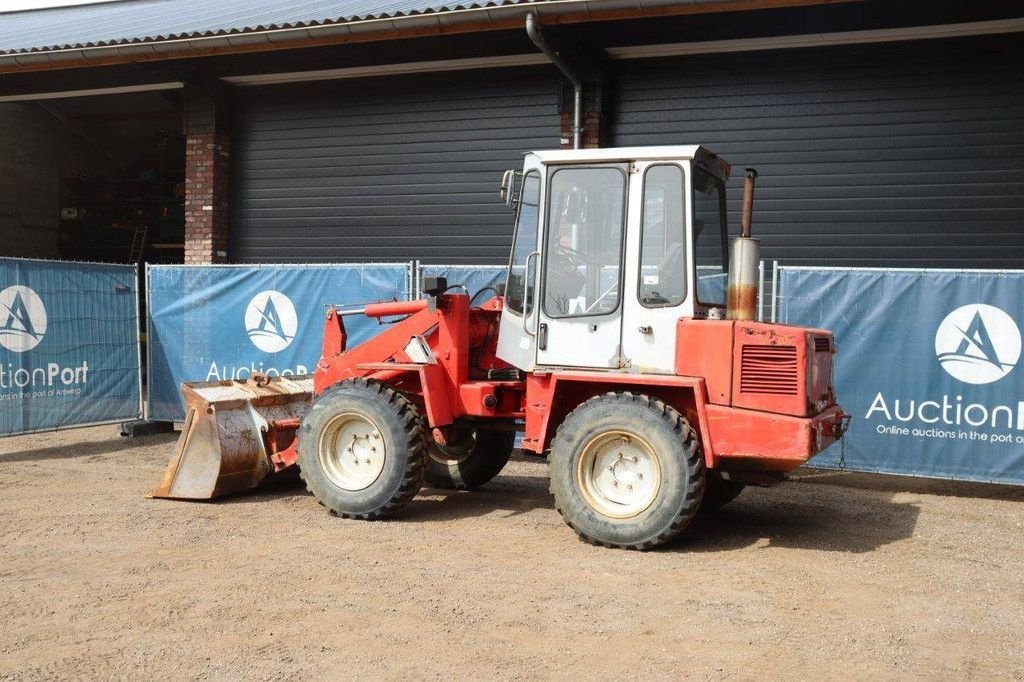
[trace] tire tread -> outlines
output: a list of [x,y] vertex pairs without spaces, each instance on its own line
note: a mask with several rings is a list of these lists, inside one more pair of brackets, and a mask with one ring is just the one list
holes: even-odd
[[[363,378],[356,378],[337,383],[325,391],[309,410],[311,414],[318,409],[326,409],[323,399],[332,394],[354,386],[376,393],[384,398],[386,404],[394,406],[396,415],[406,435],[409,449],[415,455],[408,458],[400,487],[386,504],[371,512],[362,513],[340,512],[332,509],[315,494],[300,466],[299,473],[306,488],[320,504],[342,518],[364,520],[376,520],[391,515],[408,504],[415,496],[422,486],[425,474],[427,453],[423,421],[416,406],[405,395],[386,384],[375,380]],[[310,434],[305,419],[300,429],[300,440],[303,434]]]
[[[647,407],[667,421],[670,427],[680,438],[683,443],[690,473],[688,490],[684,504],[668,527],[655,537],[639,543],[617,543],[602,541],[587,534],[574,526],[565,511],[556,504],[556,508],[567,525],[577,533],[581,539],[595,546],[645,551],[669,542],[683,533],[695,517],[701,505],[704,487],[704,459],[701,446],[689,421],[673,407],[659,398],[627,391],[614,391],[595,396],[578,405],[558,426],[552,442],[552,450],[563,436],[563,428],[576,413],[588,409],[596,403],[635,403]],[[555,487],[552,481],[548,489],[556,500]]]

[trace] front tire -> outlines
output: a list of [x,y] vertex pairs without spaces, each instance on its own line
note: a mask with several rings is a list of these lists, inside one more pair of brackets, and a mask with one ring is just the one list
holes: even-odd
[[457,429],[454,437],[447,447],[434,443],[430,445],[426,473],[426,482],[437,488],[455,490],[471,490],[483,485],[497,476],[507,463],[514,448],[515,432],[483,429]]
[[356,379],[342,382],[329,389],[317,399],[303,420],[299,435],[298,460],[300,474],[308,489],[322,505],[343,518],[376,519],[393,514],[410,502],[422,485],[427,455],[422,419],[416,407],[403,395],[386,384],[366,379]]
[[697,435],[683,415],[661,400],[640,394],[621,392],[597,396],[578,406],[561,424],[552,443],[550,456],[551,490],[563,519],[586,541],[603,546],[644,550],[666,543],[682,534],[693,519],[700,505],[705,485],[704,461]]

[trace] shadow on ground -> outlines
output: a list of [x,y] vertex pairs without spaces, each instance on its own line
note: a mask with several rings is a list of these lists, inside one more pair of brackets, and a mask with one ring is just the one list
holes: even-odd
[[[856,488],[801,479],[784,483],[769,489],[751,488],[724,509],[714,513],[701,514],[681,540],[666,547],[664,551],[709,552],[730,551],[758,545],[834,552],[863,553],[912,536],[920,510],[915,503],[893,501],[893,491]],[[495,514],[510,517],[541,509],[556,514],[543,462],[526,461],[536,465],[537,475],[501,475],[476,491],[448,491],[425,486],[411,503],[388,522],[427,524]],[[309,495],[296,471],[292,469],[277,475],[257,490],[217,501],[226,504],[257,504],[271,500]]]
[[119,437],[98,441],[90,441],[73,444],[65,444],[28,450],[22,450],[9,453],[0,452],[0,464],[11,462],[21,462],[88,457],[106,455],[135,448],[164,444],[170,445],[178,439],[178,433],[165,433],[146,436],[141,436],[130,439]]
[[[502,474],[486,485],[474,491],[455,491],[435,488],[426,483],[414,500],[391,519],[396,522],[413,523],[425,523],[475,517],[502,511],[507,516],[514,516],[542,508],[555,508],[548,490],[545,461],[533,458],[528,460],[520,459],[538,467],[538,476],[526,476]],[[266,478],[256,489],[220,498],[212,502],[223,504],[252,504],[270,500],[310,496],[296,466]]]
[[[501,475],[482,488],[472,491],[456,491],[440,489],[425,485],[410,504],[391,518],[394,522],[413,523],[427,523],[475,517],[500,512],[507,516],[516,516],[536,509],[547,508],[554,510],[554,504],[547,487],[547,479],[543,477]],[[311,496],[300,477],[297,468],[290,468],[267,479],[256,489],[213,500],[214,504],[256,504],[273,500]]]
[[776,488],[768,490],[754,489],[744,491],[739,498],[719,511],[698,516],[686,535],[675,548],[681,551],[698,552],[728,551],[755,545],[834,552],[864,553],[913,536],[919,514],[919,506],[913,503],[895,502],[890,495],[871,496],[870,500],[848,500],[839,488],[832,494],[818,495],[813,502],[807,500],[806,491],[801,483],[784,483]]
[[539,509],[550,509],[554,513],[554,501],[548,490],[547,477],[501,475],[486,485],[474,491],[456,491],[437,489],[426,486],[407,508],[401,517],[404,522],[426,523],[486,515],[497,512],[506,517],[512,517]]
[[[769,489],[749,488],[721,511],[699,515],[682,540],[666,547],[665,551],[722,552],[757,546],[781,547],[832,552],[864,553],[913,536],[920,509],[914,502],[895,501],[896,494],[913,491],[925,494],[958,494],[1024,500],[1024,490],[1000,486],[965,484],[862,474],[801,472],[796,478]],[[516,457],[519,465],[515,474],[503,474],[476,491],[448,491],[425,486],[414,500],[389,522],[427,524],[495,514],[511,517],[541,509],[556,513],[548,487],[547,466],[541,459]],[[216,500],[214,504],[261,504],[274,500],[309,496],[295,467],[269,478],[256,490]],[[93,454],[107,446],[106,442],[91,444]]]

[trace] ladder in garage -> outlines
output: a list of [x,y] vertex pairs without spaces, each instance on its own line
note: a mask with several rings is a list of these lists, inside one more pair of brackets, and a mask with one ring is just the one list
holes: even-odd
[[129,256],[128,263],[140,264],[144,253],[146,240],[148,232],[148,225],[144,223],[137,226],[133,238]]

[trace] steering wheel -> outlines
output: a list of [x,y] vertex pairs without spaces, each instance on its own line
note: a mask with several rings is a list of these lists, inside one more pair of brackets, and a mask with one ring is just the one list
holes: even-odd
[[596,260],[574,249],[565,246],[560,243],[555,243],[555,251],[577,266],[601,265]]

